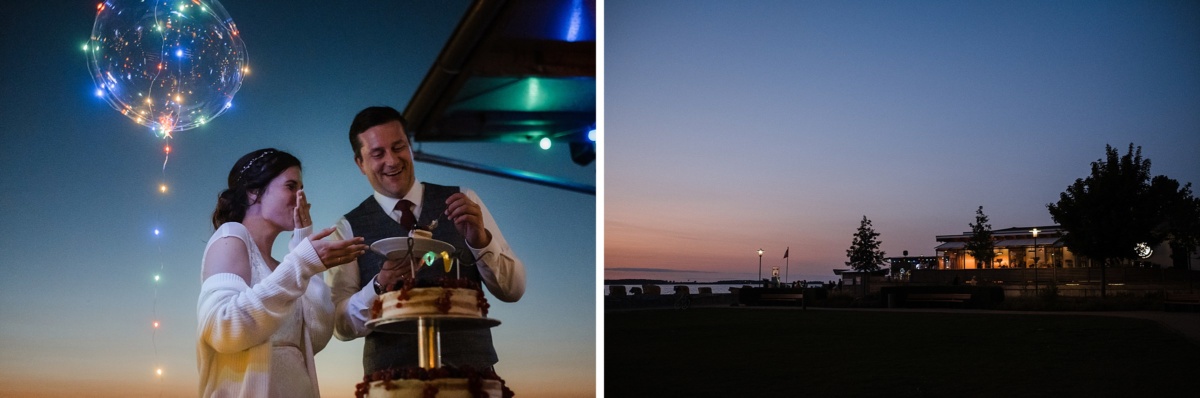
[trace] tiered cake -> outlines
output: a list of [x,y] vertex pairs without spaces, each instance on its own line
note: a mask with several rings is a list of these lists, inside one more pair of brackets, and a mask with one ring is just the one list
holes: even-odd
[[[489,305],[479,284],[471,280],[446,278],[427,285],[419,283],[414,278],[407,278],[380,295],[372,305],[368,324],[378,327],[394,320],[424,319],[486,319]],[[382,370],[367,376],[356,387],[356,397],[361,398],[512,398],[514,394],[494,371],[444,366],[430,369],[418,367]],[[428,231],[416,230],[410,237],[417,239],[431,239]]]

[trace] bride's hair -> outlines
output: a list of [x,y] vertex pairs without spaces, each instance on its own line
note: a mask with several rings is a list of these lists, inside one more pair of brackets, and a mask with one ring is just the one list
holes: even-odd
[[294,166],[300,167],[301,163],[296,157],[288,153],[272,148],[267,148],[251,152],[241,157],[234,165],[228,175],[228,187],[219,194],[217,204],[212,216],[212,221],[214,229],[226,222],[243,222],[247,208],[252,204],[248,196],[252,193],[258,195],[256,199],[261,198],[261,194],[270,181],[287,169]]

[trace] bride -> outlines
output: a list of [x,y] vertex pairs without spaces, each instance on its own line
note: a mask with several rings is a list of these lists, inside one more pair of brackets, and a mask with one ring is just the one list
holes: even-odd
[[[199,393],[204,397],[319,397],[313,356],[326,346],[331,337],[333,307],[329,290],[319,274],[356,258],[366,250],[361,238],[337,241],[323,241],[334,229],[329,228],[313,234],[308,204],[303,190],[300,161],[291,154],[270,148],[251,152],[237,161],[228,176],[228,187],[220,193],[211,221],[216,230],[208,242],[202,261],[202,286],[197,306],[198,326],[197,352],[200,377]],[[294,230],[288,253],[281,261],[271,257],[271,248],[278,235],[285,230]]]

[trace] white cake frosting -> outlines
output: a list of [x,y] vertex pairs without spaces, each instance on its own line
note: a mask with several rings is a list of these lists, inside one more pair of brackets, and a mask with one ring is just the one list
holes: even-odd
[[447,315],[481,317],[486,316],[486,310],[489,306],[481,291],[477,289],[459,288],[429,287],[425,288],[409,288],[383,293],[377,298],[377,305],[372,308],[371,319],[379,319],[400,318],[427,315]]
[[436,389],[436,398],[503,398],[502,389],[502,382],[497,380],[481,380],[481,392],[477,395],[472,393],[469,388],[469,380],[465,378],[447,378],[426,381],[407,379],[400,379],[384,381],[374,381],[370,383],[369,391],[364,397],[373,398],[426,398],[425,391],[429,389]]

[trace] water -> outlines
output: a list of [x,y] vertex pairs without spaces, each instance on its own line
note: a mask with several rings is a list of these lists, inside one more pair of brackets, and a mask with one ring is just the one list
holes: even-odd
[[[711,287],[714,294],[726,294],[730,293],[730,288],[741,288],[744,284],[701,284],[679,283],[671,283],[669,284],[656,284],[660,287],[662,295],[669,295],[674,294],[674,286],[680,285],[688,287],[690,294],[698,294],[701,287]],[[630,294],[632,288],[636,287],[641,288],[641,285],[605,285],[604,295],[609,295],[611,286],[625,286],[626,294]]]

